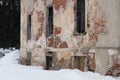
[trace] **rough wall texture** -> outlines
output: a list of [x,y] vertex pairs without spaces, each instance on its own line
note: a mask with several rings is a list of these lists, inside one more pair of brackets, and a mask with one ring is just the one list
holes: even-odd
[[56,10],[59,10],[60,7],[64,8],[65,10],[66,6],[67,0],[54,0],[53,3]]
[[[119,9],[120,5],[120,1],[118,0],[112,1],[114,0],[85,0],[85,15],[86,21],[85,19],[86,25],[85,23],[86,34],[82,34],[74,35],[76,34],[75,30],[76,24],[76,0],[25,0],[21,0],[21,63],[25,64],[29,63],[29,58],[31,59],[31,65],[41,66],[46,67],[46,53],[50,51],[51,53],[52,51],[54,56],[53,58],[52,65],[51,69],[72,68],[77,68],[86,71],[88,70],[98,72],[102,74],[107,74],[115,76],[120,74],[120,54],[119,49],[120,37],[119,35],[120,25],[119,21],[120,17],[120,11]],[[47,7],[51,5],[53,5],[53,32],[52,36],[46,37],[47,30],[45,29],[49,26],[47,26]],[[31,20],[32,18],[31,27],[31,39],[27,41],[27,19],[29,14],[31,14]],[[31,57],[30,58],[28,56],[29,53],[31,53]],[[76,60],[79,62],[75,63],[75,61]]]
[[[30,0],[23,0],[25,1],[21,1],[21,59],[22,57],[21,61],[22,63],[25,62],[23,63],[27,62],[26,63],[30,61],[28,61],[26,62],[28,53],[31,53],[31,64],[34,65],[42,65],[42,66],[44,65],[44,61],[46,61],[42,59],[44,58],[45,59],[45,56],[44,57],[45,53],[44,48],[46,44],[44,29],[45,29],[45,24],[46,6],[45,8],[46,4],[46,1],[44,0],[34,0],[28,1]],[[27,19],[28,15],[29,15],[33,16],[31,18],[32,23],[31,21],[31,39],[29,40],[27,40]],[[22,50],[26,50],[23,54]],[[40,63],[39,61],[40,59]]]
[[32,50],[31,61],[31,65],[38,66],[44,66],[45,64],[45,54],[43,53],[45,53],[44,49],[40,48],[35,48]]
[[88,5],[87,20],[87,25],[89,37],[89,44],[94,46],[94,44],[95,46],[98,40],[98,37],[100,33],[105,33],[106,23],[106,17],[104,13],[102,12],[100,7],[97,1],[88,1]]
[[64,68],[68,69],[72,69],[73,65],[72,67],[72,62],[71,58],[72,60],[71,55],[73,55],[73,52],[71,51],[59,51],[59,53],[58,51],[56,55],[56,53],[52,54],[54,55],[53,62],[53,67],[52,65],[51,69],[59,70],[57,69],[66,69]]

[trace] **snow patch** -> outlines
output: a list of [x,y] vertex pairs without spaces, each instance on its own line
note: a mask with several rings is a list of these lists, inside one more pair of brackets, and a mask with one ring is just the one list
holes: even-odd
[[66,69],[62,69],[58,71],[50,70],[43,70],[43,68],[42,67],[28,66],[20,65],[19,63],[20,55],[20,51],[18,50],[14,50],[16,51],[9,52],[7,55],[6,53],[4,57],[0,59],[0,80],[120,80],[120,78],[114,78],[110,76],[104,76],[97,73],[89,72],[83,72],[79,70],[75,69],[74,70]]
[[7,65],[10,64],[18,64],[20,60],[19,61],[20,57],[19,51],[20,52],[19,50],[16,50],[14,51],[9,52],[9,54],[5,54],[5,57],[3,57],[0,59],[0,63]]

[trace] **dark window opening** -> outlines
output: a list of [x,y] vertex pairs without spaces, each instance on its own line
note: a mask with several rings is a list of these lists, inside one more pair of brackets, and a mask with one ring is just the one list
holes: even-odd
[[27,40],[30,40],[31,38],[31,15],[28,15],[27,24]]
[[76,27],[77,31],[76,29],[77,33],[85,33],[85,0],[77,0],[77,29]]
[[47,29],[47,34],[46,32],[47,36],[51,36],[49,35],[53,34],[53,6],[49,7],[48,8],[48,17],[47,18],[48,22]]
[[52,66],[52,56],[46,56],[46,70],[49,70]]

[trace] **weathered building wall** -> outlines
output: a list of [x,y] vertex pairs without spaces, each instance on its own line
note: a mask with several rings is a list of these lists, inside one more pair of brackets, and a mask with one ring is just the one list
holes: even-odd
[[[46,4],[45,0],[22,0],[21,3],[21,27],[22,25],[21,30],[21,59],[22,57],[21,62],[23,62],[28,63],[26,62],[28,58],[28,54],[31,54],[31,57],[30,58],[32,63],[30,64],[37,65],[43,65],[45,60],[44,61],[45,57],[45,53],[44,48],[46,46],[45,33],[46,24],[45,23],[46,19],[45,21],[46,9]],[[27,40],[27,23],[28,15],[31,15],[31,39]]]
[[[20,61],[24,64],[26,64],[27,60],[27,19],[29,13],[30,15],[30,13],[32,9],[31,10],[33,2],[34,1],[29,2],[29,0],[21,0],[21,46],[20,44],[21,48],[21,60],[23,61]],[[27,3],[27,4],[26,5],[26,3]]]
[[[120,69],[120,54],[119,50],[120,44],[120,38],[119,33],[120,25],[119,21],[120,17],[119,12],[120,14],[119,6],[120,8],[120,1],[118,0],[85,0],[85,28],[86,34],[77,34],[76,31],[76,0],[30,0],[21,0],[21,62],[25,64],[31,62],[31,65],[44,66],[45,68],[46,64],[46,57],[47,53],[51,52],[53,56],[52,65],[51,69],[72,68],[78,68],[85,71],[89,70],[101,73],[102,74],[106,74],[116,75],[119,73]],[[47,7],[53,5],[53,32],[52,36],[46,37],[47,20]],[[30,13],[31,15],[31,39],[27,41],[27,18]],[[31,57],[27,56],[31,53]]]
[[[104,16],[106,20],[105,23],[106,23],[105,28],[104,34],[100,34],[98,38],[98,40],[96,44],[97,45],[95,46],[100,48],[96,49],[95,54],[96,52],[96,72],[101,72],[99,73],[105,74],[107,71],[108,70],[112,68],[111,72],[113,72],[112,75],[117,75],[115,74],[120,73],[120,69],[118,69],[120,62],[119,64],[120,58],[120,54],[119,49],[120,51],[120,44],[119,46],[120,40],[119,32],[120,26],[119,28],[120,24],[120,23],[118,23],[120,17],[119,12],[120,14],[119,6],[120,8],[120,1],[118,0],[114,1],[110,0],[97,0],[99,6],[104,14],[103,18]],[[115,71],[114,65],[115,66],[117,67]],[[119,57],[115,57],[116,55]],[[117,58],[117,62],[114,61],[116,61],[116,60]],[[106,4],[103,3],[108,3]],[[114,56],[114,59],[113,57]],[[115,65],[114,63],[115,62]]]

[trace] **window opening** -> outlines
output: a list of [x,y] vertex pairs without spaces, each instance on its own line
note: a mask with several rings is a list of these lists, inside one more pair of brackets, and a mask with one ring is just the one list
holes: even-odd
[[76,29],[77,33],[85,33],[85,0],[77,0],[77,29],[76,27],[77,31]]
[[31,38],[31,15],[28,15],[27,24],[27,40],[30,40]]
[[49,7],[48,8],[48,18],[47,16],[48,20],[47,31],[47,36],[49,36],[53,34],[53,6]]

